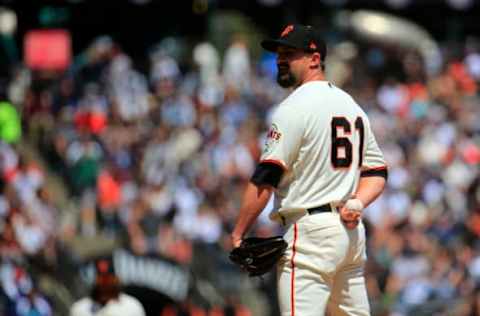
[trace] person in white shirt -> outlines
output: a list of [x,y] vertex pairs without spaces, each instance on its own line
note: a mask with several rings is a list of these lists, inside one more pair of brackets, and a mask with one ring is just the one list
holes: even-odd
[[366,259],[366,242],[365,229],[361,220],[362,210],[379,196],[384,188],[387,176],[387,168],[382,154],[373,135],[368,117],[350,95],[325,79],[324,71],[326,45],[314,27],[301,25],[287,25],[278,39],[264,40],[261,45],[267,50],[277,53],[278,83],[285,88],[294,88],[287,98],[274,109],[271,125],[260,161],[246,189],[236,223],[231,235],[233,247],[238,247],[274,192],[274,208],[270,217],[284,225],[286,231],[284,238],[289,244],[284,257],[278,264],[278,297],[282,316],[324,316],[328,308],[330,315],[370,315],[370,311],[364,276],[364,266]]
[[70,316],[145,316],[145,312],[143,307],[139,300],[134,297],[120,291],[120,283],[118,278],[113,271],[112,263],[109,260],[103,259],[96,262],[96,279],[90,296],[80,299],[71,306],[70,311]]

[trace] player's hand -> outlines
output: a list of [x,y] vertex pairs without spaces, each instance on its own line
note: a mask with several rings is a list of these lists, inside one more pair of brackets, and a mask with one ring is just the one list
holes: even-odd
[[359,220],[361,216],[361,212],[353,211],[349,210],[344,207],[340,210],[340,215],[342,220],[344,224],[348,229],[352,229],[356,228],[359,223]]
[[232,248],[236,248],[239,247],[242,241],[242,238],[238,236],[232,234],[231,236]]
[[355,229],[358,225],[362,214],[363,208],[363,204],[360,200],[356,199],[349,199],[340,209],[339,213],[342,220],[347,229]]

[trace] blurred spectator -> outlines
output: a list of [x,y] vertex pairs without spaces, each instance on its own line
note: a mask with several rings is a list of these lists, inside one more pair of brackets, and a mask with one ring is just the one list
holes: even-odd
[[199,85],[198,86],[198,97],[201,103],[211,107],[218,106],[222,100],[223,96],[223,86],[220,79],[220,75],[219,71],[221,62],[218,52],[213,45],[207,42],[205,42],[197,45],[193,50],[193,60],[198,68]]
[[222,74],[226,81],[226,85],[231,87],[242,93],[249,93],[251,90],[250,82],[251,78],[251,68],[249,52],[245,36],[240,34],[233,36],[232,42],[225,52]]
[[0,269],[1,289],[7,298],[5,316],[54,316],[52,307],[47,299],[37,289],[31,277],[24,268],[18,265],[10,263],[3,263]]
[[88,133],[81,133],[79,139],[71,142],[66,150],[66,161],[68,165],[69,182],[75,195],[79,196],[83,194],[88,190],[93,190],[96,186],[97,178],[100,167],[100,162],[103,157],[103,150],[100,144]]
[[0,102],[0,140],[10,144],[18,142],[21,136],[21,122],[20,117],[15,107],[11,103],[3,101],[4,102]]
[[73,304],[70,310],[70,316],[92,316],[96,315],[127,316],[144,316],[145,312],[141,303],[134,297],[121,292],[119,279],[113,270],[112,262],[106,259],[101,259],[95,262],[95,282],[92,288],[90,296],[81,299]]

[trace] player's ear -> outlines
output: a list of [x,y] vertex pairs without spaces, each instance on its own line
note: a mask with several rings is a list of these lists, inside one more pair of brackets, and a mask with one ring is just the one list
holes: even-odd
[[310,61],[310,68],[319,68],[321,65],[321,54],[318,52],[314,52],[311,54]]

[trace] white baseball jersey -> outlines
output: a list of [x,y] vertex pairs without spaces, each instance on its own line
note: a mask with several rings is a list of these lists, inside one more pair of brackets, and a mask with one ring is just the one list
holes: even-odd
[[100,306],[90,298],[88,297],[82,299],[73,304],[70,310],[70,316],[145,316],[145,312],[143,307],[139,301],[135,297],[125,294],[120,294],[117,300],[111,300],[104,306]]
[[302,210],[330,203],[334,204],[349,198],[355,193],[361,171],[385,168],[385,161],[373,135],[367,115],[347,93],[327,81],[312,81],[304,84],[295,90],[274,110],[261,161],[275,163],[283,168],[284,172],[275,195],[275,206],[270,216],[274,219],[278,218],[278,212],[284,214],[288,212]]

